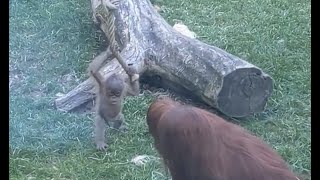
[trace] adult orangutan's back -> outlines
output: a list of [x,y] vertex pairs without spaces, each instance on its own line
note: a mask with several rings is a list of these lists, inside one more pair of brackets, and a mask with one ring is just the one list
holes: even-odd
[[271,148],[260,139],[250,134],[244,129],[234,124],[230,123],[211,113],[195,107],[181,105],[168,99],[163,100],[157,100],[149,107],[147,118],[149,129],[155,141],[156,148],[164,159],[174,180],[296,180],[297,178],[287,166],[286,162]]

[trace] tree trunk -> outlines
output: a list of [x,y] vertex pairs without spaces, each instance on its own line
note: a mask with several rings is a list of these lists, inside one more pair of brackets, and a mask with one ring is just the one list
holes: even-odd
[[[243,117],[255,113],[263,111],[267,101],[272,92],[273,86],[273,79],[259,68],[247,62],[216,47],[208,45],[198,40],[187,37],[174,30],[155,10],[149,0],[121,0],[118,10],[115,11],[116,23],[116,37],[122,49],[121,53],[127,63],[133,63],[137,68],[141,76],[158,76],[159,83],[167,86],[179,92],[187,91],[199,98],[209,105],[216,108],[220,111],[228,116],[235,117]],[[68,93],[60,98],[56,99],[56,105],[58,109],[65,111],[70,111],[86,102],[90,101],[94,96],[91,91],[93,85],[90,81],[86,80]],[[113,69],[117,69],[124,74],[124,72],[117,60],[113,59],[102,68],[104,73]],[[93,4],[99,4],[93,7],[98,13],[101,9],[100,0],[92,0]],[[105,29],[106,24],[100,22],[100,29]],[[105,52],[100,55],[106,59],[109,55]]]

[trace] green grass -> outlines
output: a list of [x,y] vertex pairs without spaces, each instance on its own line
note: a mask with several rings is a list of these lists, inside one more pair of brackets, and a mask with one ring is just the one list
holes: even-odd
[[[96,151],[92,142],[92,114],[83,114],[63,113],[55,110],[53,102],[59,92],[66,93],[86,78],[85,70],[88,63],[103,47],[104,39],[100,32],[96,30],[91,19],[90,2],[85,0],[75,1],[54,0],[50,1],[22,0],[10,0],[9,50],[10,90],[10,135],[10,179],[127,179],[162,179],[163,169],[159,160],[152,160],[141,167],[129,162],[133,157],[144,154],[158,157],[150,137],[143,134],[146,130],[145,113],[153,96],[129,97],[125,103],[124,112],[129,124],[130,130],[127,134],[112,130],[108,131],[109,149],[106,153]],[[297,173],[301,173],[309,177],[311,173],[311,127],[310,78],[311,55],[310,1],[284,0],[217,1],[204,0],[198,1],[190,0],[154,1],[164,9],[163,17],[172,25],[176,20],[180,20],[192,30],[196,32],[200,40],[219,47],[260,67],[275,79],[275,89],[265,112],[244,119],[240,124],[265,140],[277,150]]]

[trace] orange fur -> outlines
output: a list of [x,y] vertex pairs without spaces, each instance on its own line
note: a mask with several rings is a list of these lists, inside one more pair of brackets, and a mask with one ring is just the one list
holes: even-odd
[[297,180],[296,176],[288,167],[285,161],[270,147],[260,139],[252,135],[240,126],[230,123],[219,117],[205,110],[190,106],[182,105],[167,98],[165,99],[159,99],[153,102],[148,109],[147,118],[147,122],[150,132],[154,138],[156,148],[163,158],[170,171],[173,180]]

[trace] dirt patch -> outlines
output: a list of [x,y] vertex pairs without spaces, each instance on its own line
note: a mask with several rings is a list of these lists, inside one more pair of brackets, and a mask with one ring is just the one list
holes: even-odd
[[24,79],[24,77],[21,70],[17,69],[12,69],[14,70],[9,70],[9,90],[17,88],[22,83]]
[[61,76],[58,80],[59,86],[63,87],[62,88],[62,93],[66,93],[68,92],[70,87],[74,86],[75,84],[79,83],[79,78],[77,77],[75,72],[73,71],[71,72],[69,72]]
[[35,84],[29,89],[28,93],[29,97],[30,97],[34,99],[38,99],[42,97],[45,97],[49,91],[49,90],[48,86],[44,83],[37,83],[39,84]]
[[43,91],[39,89],[37,90],[31,91],[29,95],[34,99],[40,99],[38,98],[43,97],[47,94],[43,92]]

